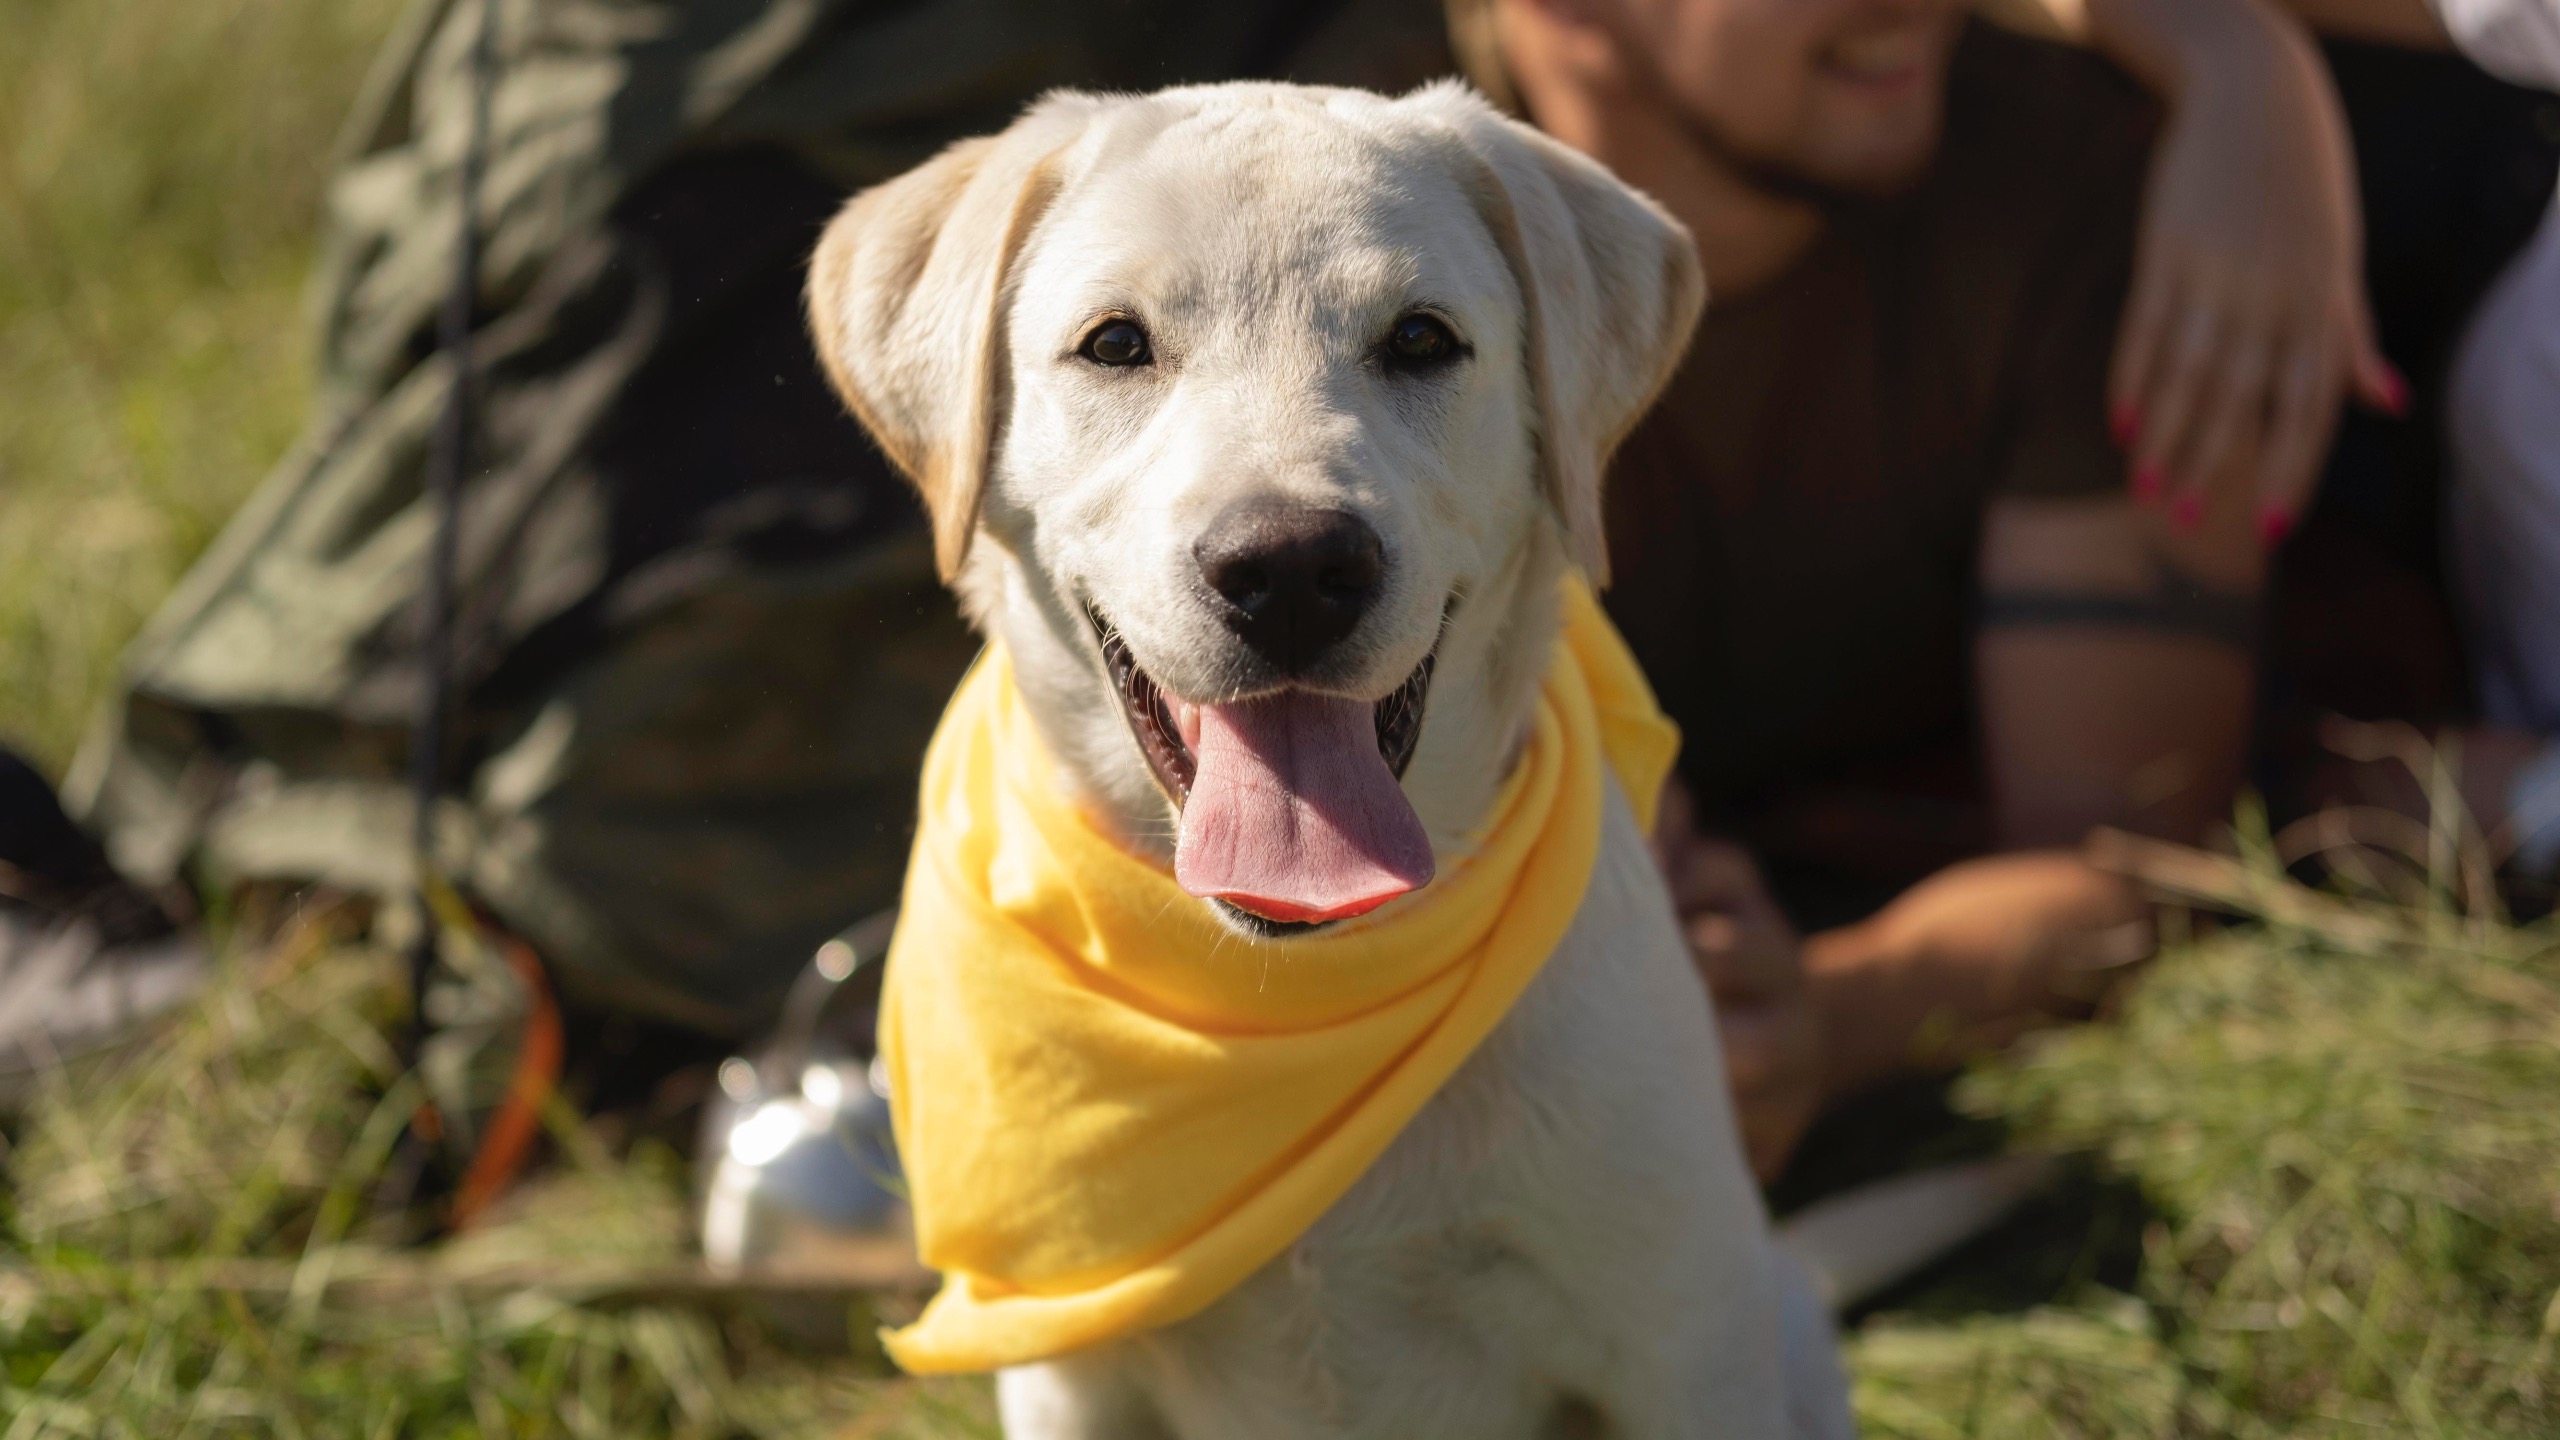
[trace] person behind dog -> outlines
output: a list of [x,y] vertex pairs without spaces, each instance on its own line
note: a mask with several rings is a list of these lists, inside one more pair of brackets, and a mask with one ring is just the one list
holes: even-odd
[[2146,158],[2143,102],[2086,59],[1971,26],[1950,5],[1490,0],[1472,66],[1542,123],[1664,199],[1698,236],[1714,296],[1686,367],[1622,453],[1612,480],[1613,610],[1686,733],[1682,764],[1698,819],[1663,836],[1726,1034],[1731,1077],[1758,1165],[1773,1173],[1813,1112],[1883,1081],[1938,1066],[2081,1005],[2149,940],[2131,895],[2063,849],[2099,823],[2194,839],[2225,816],[2251,742],[2252,658],[2268,561],[2306,511],[2344,400],[2405,414],[2411,389],[2381,353],[2365,288],[2355,161],[2329,66],[2289,16],[2230,0],[2111,0],[2049,9],[2172,102]]
[[[915,507],[815,374],[796,301],[811,239],[844,194],[1004,122],[1037,91],[1268,75],[1397,90],[1446,70],[1452,33],[1480,83],[1665,198],[1698,232],[1717,296],[1700,350],[1619,468],[1620,615],[1689,732],[1688,783],[1704,822],[1757,849],[1673,834],[1762,1169],[1821,1101],[1908,1066],[1930,1016],[1970,1044],[2079,1003],[2064,980],[2144,947],[2142,908],[2064,849],[2100,819],[2186,835],[2225,808],[2248,716],[2251,596],[2260,570],[2255,499],[2137,505],[2104,415],[2109,348],[2130,273],[2151,107],[2096,60],[1968,24],[1951,0],[1683,0],[1667,4],[1303,4],[962,8],[670,7],[668,30],[578,20],[587,0],[511,0],[502,7],[477,369],[480,426],[464,519],[448,865],[493,915],[537,944],[570,999],[733,1035],[760,1022],[817,942],[894,897],[917,754],[972,645],[940,597]],[[450,377],[435,354],[476,5],[406,35],[352,127],[323,250],[323,402],[308,435],[135,647],[129,691],[72,771],[71,800],[145,880],[190,868],[399,891],[407,882],[403,729],[414,708],[425,443]],[[1987,775],[1964,763],[1977,718]]]
[[[2103,823],[2191,839],[2228,812],[2249,739],[2263,526],[2251,478],[2183,477],[2173,504],[2142,504],[2108,420],[2108,374],[2129,282],[2154,114],[2134,85],[2086,57],[1970,25],[1953,2],[1495,0],[1490,56],[1529,116],[1664,201],[1695,233],[1711,282],[1710,310],[1680,374],[1622,450],[1611,477],[1612,610],[1681,729],[1690,821],[1669,820],[1661,840],[1725,1023],[1731,1073],[1756,1165],[1771,1174],[1823,1104],[2087,1003],[2095,974],[2147,950],[2146,911],[2128,887],[2083,862],[2072,847]],[[2207,457],[2246,472],[2273,442],[2249,433]]]

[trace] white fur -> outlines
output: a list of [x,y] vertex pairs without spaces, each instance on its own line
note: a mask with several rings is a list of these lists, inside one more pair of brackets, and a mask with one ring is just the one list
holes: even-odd
[[[1381,699],[1440,647],[1420,742],[1403,784],[1445,866],[1456,862],[1517,752],[1556,626],[1555,582],[1569,559],[1600,569],[1598,474],[1677,360],[1703,295],[1686,233],[1602,170],[1446,85],[1393,101],[1358,92],[1232,84],[1128,99],[1052,96],[1014,126],[854,199],[820,243],[810,309],[824,359],[850,402],[928,499],[944,563],[973,619],[1005,641],[1036,719],[1098,819],[1141,850],[1168,855],[1175,816],[1130,736],[1083,611],[1098,606],[1168,693],[1205,701],[1238,695],[1250,663],[1205,601],[1191,545],[1231,504],[1276,497],[1353,510],[1383,538],[1385,590],[1317,682],[1353,698]],[[1845,1433],[1827,1331],[1775,1247],[1736,1140],[1706,999],[1630,810],[1613,792],[1599,867],[1566,940],[1502,1025],[1350,1193],[1281,1258],[1192,1320],[1000,1379],[1006,1428],[1015,1437],[1691,1437]],[[1378,364],[1381,337],[1416,307],[1444,316],[1473,355],[1426,378]],[[1099,316],[1135,316],[1153,339],[1155,364],[1113,371],[1076,353]]]

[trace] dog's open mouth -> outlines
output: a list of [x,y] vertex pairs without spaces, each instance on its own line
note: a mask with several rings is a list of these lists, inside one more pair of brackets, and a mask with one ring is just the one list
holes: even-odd
[[1392,694],[1372,704],[1292,688],[1231,702],[1190,702],[1167,694],[1139,664],[1107,616],[1086,608],[1130,728],[1157,781],[1181,812],[1175,870],[1184,888],[1274,932],[1356,916],[1429,882],[1434,869],[1427,837],[1398,783],[1418,741],[1435,660],[1428,656]]

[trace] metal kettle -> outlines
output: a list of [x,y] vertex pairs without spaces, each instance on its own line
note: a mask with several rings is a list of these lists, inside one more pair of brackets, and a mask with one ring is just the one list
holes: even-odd
[[729,1272],[776,1264],[813,1265],[856,1254],[876,1256],[884,1244],[911,1245],[911,1221],[891,1129],[885,1071],[877,1060],[875,1038],[883,959],[897,916],[894,909],[864,920],[821,945],[788,994],[772,1038],[754,1052],[724,1059],[718,1070],[718,1092],[706,1109],[698,1152],[702,1256],[714,1271]]

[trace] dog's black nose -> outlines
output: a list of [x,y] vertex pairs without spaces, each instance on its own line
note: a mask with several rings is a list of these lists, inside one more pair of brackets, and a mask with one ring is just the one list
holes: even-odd
[[1383,547],[1376,531],[1355,515],[1339,510],[1257,503],[1240,506],[1221,517],[1194,546],[1194,557],[1205,583],[1223,602],[1224,619],[1231,630],[1262,658],[1287,673],[1303,672],[1352,631],[1379,593],[1384,571]]

